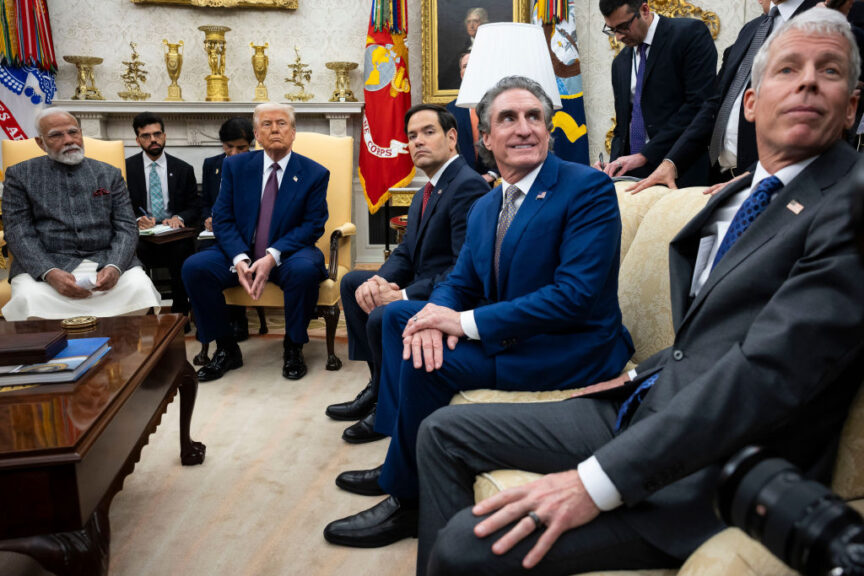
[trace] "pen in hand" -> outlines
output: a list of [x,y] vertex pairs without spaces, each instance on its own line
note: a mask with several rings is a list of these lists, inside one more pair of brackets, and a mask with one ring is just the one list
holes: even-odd
[[600,152],[599,155],[599,165],[601,170],[605,170],[606,166],[605,162],[604,161],[604,156],[602,152]]

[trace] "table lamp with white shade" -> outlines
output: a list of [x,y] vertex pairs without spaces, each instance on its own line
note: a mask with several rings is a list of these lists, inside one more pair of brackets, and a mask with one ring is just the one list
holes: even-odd
[[545,36],[542,28],[536,25],[519,23],[493,23],[480,26],[477,32],[467,67],[460,88],[456,103],[459,107],[474,108],[486,92],[505,76],[525,76],[539,83],[550,98],[556,110],[562,107],[556,80]]

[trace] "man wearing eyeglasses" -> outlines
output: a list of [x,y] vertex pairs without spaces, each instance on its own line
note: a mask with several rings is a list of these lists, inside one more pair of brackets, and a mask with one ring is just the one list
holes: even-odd
[[[151,113],[145,112],[134,117],[132,125],[136,135],[136,141],[143,151],[126,158],[126,169],[129,193],[139,230],[145,230],[160,224],[176,228],[196,226],[198,218],[197,185],[193,167],[181,159],[165,153],[166,137],[163,119]],[[194,251],[194,240],[190,237],[163,244],[139,242],[137,254],[147,268],[167,267],[170,278],[172,300],[171,311],[186,315],[189,311],[188,297],[182,282],[181,273],[183,263]]]
[[159,296],[134,255],[138,236],[127,190],[119,168],[85,157],[83,137],[77,119],[61,108],[45,108],[37,114],[35,121],[38,132],[36,143],[48,154],[10,166],[5,175],[3,202],[3,220],[6,241],[13,256],[10,272],[12,297],[2,311],[6,320],[59,319],[82,315],[105,317],[142,312],[159,307]]
[[[698,111],[701,104],[711,93],[716,69],[717,53],[709,31],[700,20],[681,18],[664,18],[652,12],[644,0],[600,0],[599,7],[606,23],[602,31],[625,46],[612,63],[612,81],[617,121],[611,147],[611,163],[604,165],[598,162],[595,166],[613,177],[624,176],[645,177],[654,170]],[[708,161],[707,153],[679,178],[683,186],[702,183],[707,179]]]
[[817,0],[772,0],[769,11],[746,23],[733,44],[724,51],[721,66],[716,78],[716,85],[710,98],[705,99],[697,113],[653,173],[632,188],[633,194],[653,185],[662,184],[675,188],[677,175],[687,171],[696,157],[708,150],[711,167],[708,180],[701,184],[726,182],[745,173],[758,159],[754,124],[746,120],[743,111],[743,94],[749,86],[752,63],[756,52],[775,28],[819,4]]

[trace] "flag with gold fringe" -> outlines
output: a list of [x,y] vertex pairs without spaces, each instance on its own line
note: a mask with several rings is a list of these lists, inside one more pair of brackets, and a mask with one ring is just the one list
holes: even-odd
[[563,108],[556,112],[553,118],[554,153],[563,159],[589,165],[589,152],[581,73],[581,67],[576,30],[574,0],[534,0],[532,15],[532,22],[543,27],[548,44]]
[[0,44],[0,139],[24,139],[35,136],[34,117],[40,108],[51,103],[56,91],[54,76],[57,67],[46,0],[0,0],[0,23],[2,27],[2,40]]
[[415,170],[407,148],[407,140],[404,130],[404,115],[411,106],[410,85],[408,70],[408,51],[405,41],[408,29],[407,0],[373,0],[366,42],[364,69],[364,87],[365,107],[362,122],[362,140],[359,153],[358,172],[370,212],[374,214],[389,198],[389,188],[404,187],[413,180]]

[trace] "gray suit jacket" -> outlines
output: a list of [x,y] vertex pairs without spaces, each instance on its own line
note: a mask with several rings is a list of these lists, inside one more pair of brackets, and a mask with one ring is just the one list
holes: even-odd
[[37,280],[50,269],[56,267],[70,272],[85,258],[97,262],[100,268],[112,263],[122,271],[139,264],[135,256],[138,233],[126,186],[119,169],[102,162],[86,158],[77,166],[68,166],[42,156],[9,167],[6,173],[2,203],[5,238],[13,255],[10,278],[25,272]]
[[[683,558],[722,526],[711,510],[720,465],[738,449],[752,442],[763,445],[824,481],[829,477],[839,434],[852,398],[861,383],[864,324],[864,271],[855,250],[849,214],[852,191],[850,173],[859,156],[844,143],[838,143],[816,160],[776,196],[766,210],[718,264],[695,299],[690,303],[689,290],[702,229],[716,208],[751,181],[747,178],[724,189],[679,233],[670,246],[672,306],[676,334],[673,346],[639,364],[637,382],[661,368],[660,376],[626,428],[595,455],[628,504],[623,516],[642,536],[671,555]],[[794,199],[803,209],[797,214],[789,206]]]

